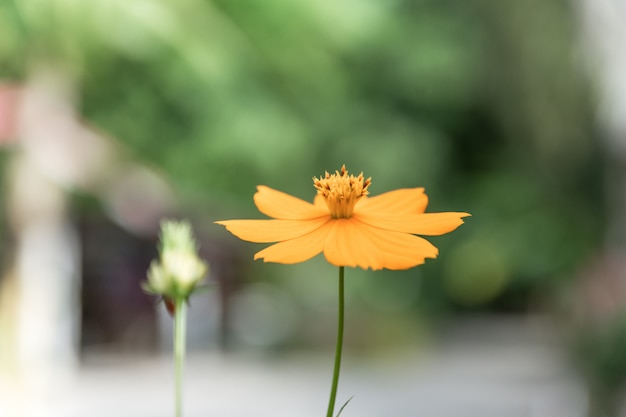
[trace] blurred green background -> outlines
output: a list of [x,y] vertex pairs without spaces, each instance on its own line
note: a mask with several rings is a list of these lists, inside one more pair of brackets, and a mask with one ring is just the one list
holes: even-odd
[[[440,249],[440,257],[419,268],[400,272],[347,271],[349,306],[368,322],[362,346],[390,343],[440,325],[450,318],[486,313],[519,314],[556,311],[569,324],[578,322],[570,314],[568,299],[578,284],[579,272],[602,248],[607,224],[606,155],[596,118],[595,84],[581,61],[578,24],[571,1],[389,1],[188,0],[173,2],[145,0],[57,1],[13,0],[0,4],[0,79],[12,84],[26,82],[36,69],[48,66],[64,74],[77,89],[79,114],[91,126],[120,142],[132,159],[156,168],[173,185],[181,214],[191,217],[203,239],[225,245],[238,256],[243,282],[270,286],[288,300],[285,310],[274,310],[272,321],[302,308],[332,321],[335,271],[320,259],[294,266],[252,263],[252,254],[263,246],[239,242],[211,222],[231,218],[261,218],[251,201],[257,184],[264,184],[311,201],[314,195],[311,178],[346,165],[350,171],[372,177],[372,195],[398,188],[424,186],[431,200],[428,211],[467,211],[473,215],[455,234],[431,239]],[[105,216],[98,197],[75,195],[77,217]],[[301,326],[278,344],[315,344],[316,328]],[[332,325],[327,339],[321,343],[332,343]]]
[[[212,220],[257,216],[252,200],[256,184],[265,184],[311,201],[314,192],[310,178],[341,167],[373,177],[372,195],[403,187],[426,186],[432,211],[468,211],[474,215],[455,235],[432,239],[442,249],[439,260],[406,272],[350,273],[364,275],[365,293],[390,292],[386,297],[410,297],[404,304],[434,312],[468,308],[526,312],[534,298],[557,286],[570,284],[577,268],[596,250],[603,237],[604,213],[602,154],[594,125],[590,83],[580,66],[575,65],[575,26],[568,2],[410,1],[362,2],[210,1],[157,2],[153,1],[68,1],[4,3],[0,17],[0,74],[6,81],[22,82],[38,67],[51,66],[65,72],[78,87],[80,113],[92,125],[121,141],[136,159],[158,167],[173,184],[181,205],[198,216],[208,234],[220,234]],[[293,268],[268,268],[251,266],[254,275],[292,274]]]

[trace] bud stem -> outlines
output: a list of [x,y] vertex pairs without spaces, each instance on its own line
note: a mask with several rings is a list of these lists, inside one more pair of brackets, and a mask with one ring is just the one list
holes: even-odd
[[175,417],[182,417],[182,386],[185,351],[186,325],[186,305],[184,297],[176,297],[175,302],[175,311],[174,316],[175,320],[174,325],[174,345],[175,367],[175,406],[176,408]]

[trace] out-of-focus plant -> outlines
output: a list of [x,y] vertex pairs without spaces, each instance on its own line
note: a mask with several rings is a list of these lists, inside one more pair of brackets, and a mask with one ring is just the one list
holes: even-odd
[[588,413],[588,417],[619,417],[622,408],[624,392],[626,388],[626,355],[622,350],[626,343],[626,328],[625,311],[621,311],[619,315],[603,322],[577,329],[576,339],[573,345],[573,357],[576,366],[581,372],[587,385]]
[[568,357],[574,368],[582,378],[587,388],[587,416],[592,417],[618,417],[623,410],[623,401],[626,390],[626,353],[623,348],[626,342],[626,286],[623,281],[626,270],[626,263],[621,252],[599,254],[586,268],[579,272],[580,277],[576,286],[561,294],[559,305],[560,319],[563,324],[561,331],[564,339],[568,341]]
[[193,238],[191,227],[189,223],[185,222],[163,221],[161,225],[161,245],[159,249],[160,256],[158,260],[153,261],[148,272],[148,279],[142,286],[146,292],[162,297],[168,310],[175,320],[174,327],[175,383],[175,417],[181,417],[183,413],[182,384],[185,352],[186,326],[186,303],[206,275],[208,267],[198,256],[196,244]]

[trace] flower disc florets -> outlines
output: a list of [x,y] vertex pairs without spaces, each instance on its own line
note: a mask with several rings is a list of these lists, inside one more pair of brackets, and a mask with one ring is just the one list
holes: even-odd
[[333,218],[351,218],[355,204],[364,196],[369,194],[368,188],[371,183],[371,178],[364,179],[362,171],[358,176],[350,175],[344,164],[340,171],[335,171],[335,175],[325,172],[325,176],[321,178],[313,177],[314,186],[323,197]]

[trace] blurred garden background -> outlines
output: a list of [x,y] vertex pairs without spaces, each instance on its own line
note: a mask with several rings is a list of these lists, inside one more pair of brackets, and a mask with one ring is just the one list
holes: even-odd
[[[0,416],[17,392],[42,393],[65,375],[70,380],[96,358],[154,357],[169,349],[170,321],[163,308],[138,287],[156,251],[158,224],[162,217],[189,218],[210,266],[210,289],[191,300],[190,349],[198,355],[252,354],[258,367],[297,355],[328,356],[328,383],[335,335],[336,271],[320,257],[292,267],[251,261],[254,253],[264,246],[239,241],[212,222],[232,218],[261,218],[251,199],[259,183],[311,201],[315,194],[311,178],[342,167],[372,178],[371,195],[399,188],[424,186],[430,198],[429,211],[467,211],[474,215],[453,235],[430,239],[440,250],[439,258],[409,271],[346,271],[348,306],[345,357],[414,358],[448,343],[501,347],[504,339],[548,347],[558,365],[546,382],[530,372],[527,385],[565,381],[576,386],[575,402],[542,414],[520,400],[512,409],[497,408],[497,415],[616,416],[620,413],[626,376],[626,322],[623,314],[626,274],[626,66],[626,10],[619,0],[436,1],[432,0],[335,1],[237,0],[55,0],[3,0],[0,4],[0,260],[0,372],[6,397],[0,396]],[[489,415],[490,408],[467,408],[460,414],[434,405],[428,416]],[[401,402],[393,416],[416,415],[419,405]],[[383,406],[384,394],[378,399],[357,396],[353,402]],[[367,386],[384,393],[386,387],[372,379]],[[360,406],[351,404],[343,413],[352,417]],[[451,393],[443,405],[456,401]]]

